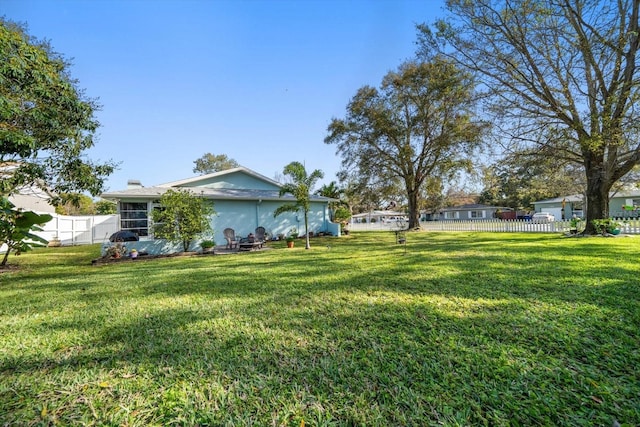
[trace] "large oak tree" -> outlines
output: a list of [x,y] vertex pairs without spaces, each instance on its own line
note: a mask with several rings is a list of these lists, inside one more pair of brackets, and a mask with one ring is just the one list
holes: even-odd
[[427,178],[450,175],[452,171],[470,166],[469,155],[480,140],[483,126],[473,121],[473,83],[468,73],[463,72],[450,61],[435,56],[428,62],[407,62],[385,76],[379,89],[368,86],[359,89],[348,105],[346,117],[342,119],[333,118],[324,142],[337,145],[337,151],[342,157],[343,168],[351,170],[364,181],[375,181],[382,185],[397,181],[403,185],[407,199],[410,228],[419,227],[419,200],[421,189]]
[[422,25],[422,44],[430,51],[442,41],[441,50],[477,75],[488,90],[490,111],[502,134],[521,148],[535,149],[542,156],[551,156],[576,163],[585,169],[587,208],[587,234],[595,233],[592,220],[606,218],[609,214],[609,193],[615,183],[640,162],[640,110],[638,106],[640,83],[636,60],[640,44],[639,15],[640,0],[601,1],[597,0],[447,0],[447,6],[452,15],[451,20],[436,22],[435,31]]
[[0,17],[0,177],[0,195],[11,195],[24,186],[36,186],[55,194],[60,194],[89,191],[93,196],[102,192],[104,180],[114,169],[113,162],[95,163],[85,158],[86,151],[94,145],[94,136],[99,124],[94,115],[98,107],[95,101],[87,98],[69,74],[69,63],[59,54],[54,52],[47,42],[39,41],[28,35],[23,27]]

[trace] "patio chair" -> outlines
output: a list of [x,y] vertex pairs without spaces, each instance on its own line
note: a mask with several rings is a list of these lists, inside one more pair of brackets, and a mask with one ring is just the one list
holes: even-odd
[[264,227],[260,226],[255,229],[255,239],[261,243],[261,246],[265,243],[266,239],[266,231]]
[[224,229],[223,234],[227,242],[226,248],[229,249],[237,248],[238,246],[238,241],[236,238],[235,234],[235,230],[231,228],[228,228]]

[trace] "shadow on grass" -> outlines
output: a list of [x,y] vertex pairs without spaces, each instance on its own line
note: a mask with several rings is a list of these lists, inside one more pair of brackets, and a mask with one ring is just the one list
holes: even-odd
[[[476,237],[466,242],[458,236],[410,236],[407,248],[395,244],[392,236],[381,234],[373,237],[354,236],[347,241],[331,240],[316,249],[236,257],[194,258],[71,270],[61,279],[58,272],[32,271],[20,275],[27,282],[11,287],[26,304],[10,309],[12,317],[35,312],[47,314],[46,320],[19,326],[36,337],[66,333],[75,337],[21,355],[15,348],[2,357],[0,369],[8,380],[26,376],[33,379],[0,391],[0,399],[15,408],[26,395],[38,400],[47,385],[36,378],[69,371],[98,369],[116,377],[124,372],[152,379],[153,386],[120,393],[143,394],[149,403],[180,381],[187,381],[194,396],[211,383],[225,390],[196,402],[201,423],[239,420],[243,413],[254,410],[263,424],[301,400],[312,402],[305,411],[347,425],[379,419],[388,425],[435,423],[502,424],[609,425],[613,419],[640,424],[637,402],[639,378],[637,371],[640,316],[636,278],[638,271],[632,264],[618,263],[614,269],[603,269],[598,261],[627,256],[626,248],[598,257],[598,249],[579,244],[566,254],[555,237],[540,244],[540,238],[506,237],[507,250],[499,248],[500,238]],[[147,422],[175,422],[175,412],[149,409]],[[118,399],[104,397],[103,407],[118,407]],[[87,408],[75,407],[66,419],[72,419]],[[228,408],[225,416],[213,409],[216,405]]]

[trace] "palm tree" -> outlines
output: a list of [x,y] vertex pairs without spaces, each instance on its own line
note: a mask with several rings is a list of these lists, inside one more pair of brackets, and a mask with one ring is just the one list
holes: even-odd
[[331,181],[329,184],[325,184],[320,187],[314,194],[338,200],[336,201],[329,202],[329,208],[330,218],[332,222],[334,219],[335,210],[340,206],[344,204],[340,199],[344,192],[344,190],[338,187],[335,181]]
[[287,165],[283,170],[283,174],[291,178],[291,182],[283,184],[279,192],[280,197],[288,193],[292,194],[296,198],[296,203],[283,204],[274,211],[274,217],[286,212],[296,212],[301,209],[304,213],[304,217],[306,241],[305,249],[310,249],[308,226],[308,213],[310,209],[310,193],[316,182],[324,177],[323,171],[316,169],[309,175],[302,163],[294,161]]

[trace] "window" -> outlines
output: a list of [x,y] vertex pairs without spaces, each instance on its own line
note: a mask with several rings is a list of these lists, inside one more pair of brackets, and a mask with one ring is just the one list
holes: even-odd
[[447,219],[457,219],[458,217],[458,212],[452,211],[445,211],[444,214],[444,218]]
[[[155,200],[152,204],[152,207],[153,211],[164,211],[165,207],[161,206],[159,200]],[[164,223],[163,223],[157,222],[159,223],[152,223],[152,227],[154,233],[162,227],[163,227]],[[150,221],[153,222],[153,216]]]
[[478,210],[472,211],[474,210],[470,211],[470,218],[477,219],[484,218],[484,211],[480,210]]
[[139,237],[148,236],[148,217],[147,202],[120,202],[120,207],[121,229],[136,233]]

